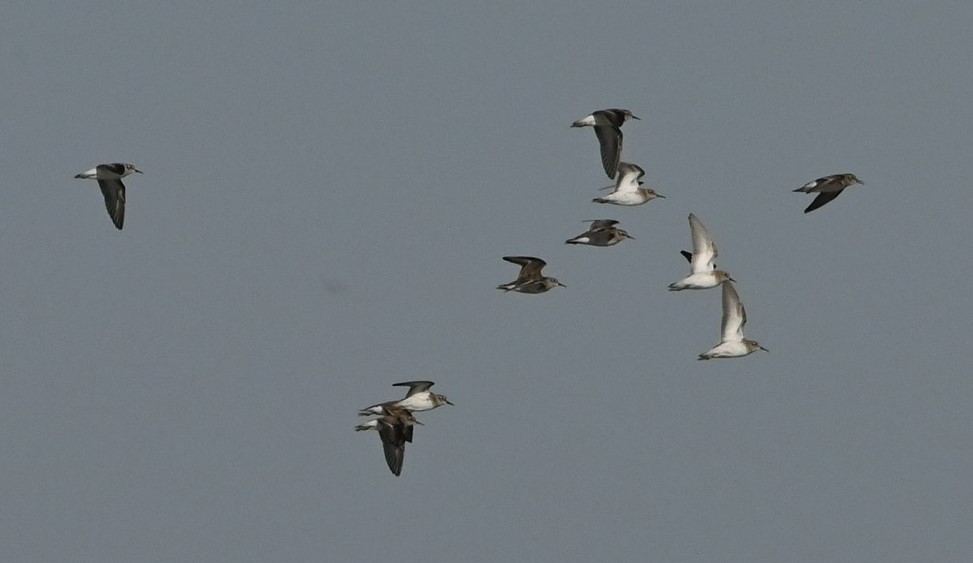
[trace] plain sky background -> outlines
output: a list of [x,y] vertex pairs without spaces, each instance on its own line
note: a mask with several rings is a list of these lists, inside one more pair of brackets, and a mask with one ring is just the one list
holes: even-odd
[[[0,18],[0,198],[0,303],[0,550],[9,562],[572,561],[744,562],[965,562],[973,552],[973,386],[970,371],[973,179],[973,5],[969,2],[708,2],[468,3],[38,2],[7,4]],[[719,341],[720,290],[668,293],[665,285],[685,275],[691,211],[712,231],[749,313],[747,335],[771,349],[742,359],[700,362],[695,357]],[[356,408],[402,396],[392,382],[428,378],[457,405],[425,413],[398,479],[388,471],[375,433],[355,433]],[[608,106],[628,108],[643,119],[625,124],[625,159],[644,166],[647,183],[669,198],[630,208],[592,204],[605,178],[592,130],[569,129],[571,121]],[[96,183],[71,178],[97,163],[133,162],[146,173],[129,179],[125,231],[112,227]],[[540,255],[567,288],[536,296],[497,292],[518,273],[501,255]],[[790,191],[819,176],[852,171],[865,182],[809,216],[801,213],[813,197]],[[593,218],[616,218],[636,239],[608,249],[564,245]]]

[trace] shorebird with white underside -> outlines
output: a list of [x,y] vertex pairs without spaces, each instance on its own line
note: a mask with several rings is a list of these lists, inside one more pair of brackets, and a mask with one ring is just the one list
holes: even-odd
[[618,166],[618,173],[613,191],[604,197],[592,199],[596,203],[603,203],[627,206],[634,206],[643,204],[656,198],[665,198],[665,196],[657,193],[652,189],[643,187],[641,179],[646,173],[640,166],[622,161]]
[[715,261],[718,254],[717,246],[708,232],[701,222],[694,214],[689,214],[693,250],[692,253],[680,251],[690,262],[691,270],[689,276],[668,285],[669,291],[677,291],[689,289],[705,289],[715,287],[728,280],[735,282],[725,270],[717,270]]
[[717,358],[729,358],[746,356],[758,350],[768,351],[756,341],[743,338],[743,328],[747,321],[746,311],[731,281],[727,281],[723,284],[722,297],[722,304],[721,343],[704,353],[699,355],[699,360],[707,360]]
[[392,384],[394,386],[409,386],[406,397],[400,400],[385,402],[361,409],[358,415],[363,416],[382,415],[385,407],[404,408],[413,412],[421,412],[434,409],[444,404],[454,405],[443,395],[433,393],[429,390],[435,383],[431,381],[409,381]]

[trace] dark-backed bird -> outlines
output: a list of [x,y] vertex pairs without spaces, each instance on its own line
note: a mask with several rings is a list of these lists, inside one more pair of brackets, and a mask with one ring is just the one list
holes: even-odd
[[600,151],[604,170],[609,177],[614,180],[622,151],[623,135],[620,129],[624,122],[631,119],[640,119],[632,114],[630,110],[613,108],[612,109],[598,110],[587,116],[574,122],[571,127],[582,127],[589,126],[593,127],[600,145]]
[[587,231],[566,241],[566,244],[585,245],[605,247],[617,244],[626,238],[635,240],[624,230],[614,226],[619,222],[615,220],[599,219],[601,220],[591,220],[591,225]]
[[423,424],[415,419],[409,410],[397,407],[383,407],[383,417],[371,420],[355,427],[355,431],[377,430],[381,440],[386,461],[389,468],[394,475],[399,476],[402,469],[404,458],[405,442],[412,442],[414,425]]
[[109,164],[100,164],[89,170],[76,175],[75,178],[84,179],[96,179],[104,197],[106,207],[109,215],[117,229],[121,230],[124,224],[126,199],[125,192],[125,187],[121,179],[133,173],[143,173],[132,164],[126,163],[111,163]]
[[548,264],[543,260],[535,257],[517,256],[504,256],[503,260],[519,265],[521,269],[517,279],[511,282],[496,287],[501,290],[532,294],[544,293],[557,286],[567,287],[556,279],[552,277],[547,277],[542,274],[542,268]]
[[855,184],[865,184],[853,174],[836,174],[816,179],[793,191],[805,193],[818,193],[818,195],[804,211],[804,213],[808,213],[817,209],[823,206],[839,196],[844,189]]

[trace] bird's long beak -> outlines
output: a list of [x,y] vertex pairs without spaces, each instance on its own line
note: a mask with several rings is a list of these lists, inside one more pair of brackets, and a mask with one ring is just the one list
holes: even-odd
[[728,280],[734,283],[738,283],[737,282],[734,278],[728,276]]
[[763,346],[758,344],[758,346],[761,350],[769,352],[769,350],[764,347]]
[[640,118],[634,115],[631,115],[632,119],[641,120]]
[[445,403],[450,405],[455,406],[450,400],[443,398],[445,399],[443,399]]
[[566,285],[560,282],[558,282],[558,285],[562,287],[567,287]]
[[864,182],[859,179],[856,178],[857,183],[862,185],[866,184]]
[[140,170],[138,169],[134,169],[133,167],[133,171],[137,173],[144,173]]
[[658,198],[662,198],[664,199],[667,197],[661,194],[656,193],[656,195]]

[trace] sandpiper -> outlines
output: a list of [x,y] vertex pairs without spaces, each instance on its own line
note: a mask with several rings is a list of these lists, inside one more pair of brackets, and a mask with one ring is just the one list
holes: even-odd
[[621,161],[618,165],[618,173],[613,192],[602,198],[596,198],[591,201],[598,203],[606,203],[629,206],[641,205],[653,199],[666,197],[651,189],[642,187],[641,179],[645,173],[643,169],[637,165]]
[[409,389],[404,399],[396,401],[391,401],[360,409],[359,416],[381,415],[386,407],[403,408],[413,412],[420,412],[434,409],[444,404],[453,405],[446,396],[430,392],[429,390],[435,383],[431,381],[410,381],[392,384],[395,386],[408,386]]
[[544,293],[557,286],[567,287],[554,278],[543,276],[541,270],[548,264],[543,260],[535,257],[517,256],[504,256],[503,260],[522,266],[517,279],[512,282],[496,286],[500,290],[532,294]]
[[625,230],[615,227],[618,221],[612,220],[598,219],[600,220],[590,220],[591,224],[588,230],[580,235],[566,241],[566,244],[577,244],[606,247],[615,245],[627,238],[635,240]]
[[613,108],[613,109],[598,110],[587,116],[574,122],[571,127],[579,127],[592,126],[599,141],[602,160],[604,169],[609,178],[614,179],[617,171],[622,150],[623,135],[620,128],[629,119],[640,119],[632,114],[630,110]]
[[100,164],[90,170],[76,175],[75,178],[86,179],[96,179],[103,194],[108,213],[117,229],[121,230],[123,227],[125,211],[125,187],[120,179],[134,173],[143,173],[132,164],[126,163],[111,163],[109,164]]
[[747,319],[745,309],[731,281],[727,281],[723,284],[722,297],[722,306],[721,343],[704,353],[699,355],[699,360],[708,360],[714,358],[728,358],[745,356],[754,352],[758,349],[768,351],[756,341],[743,338],[743,329]]
[[734,281],[726,271],[716,269],[715,261],[718,254],[717,247],[712,238],[701,222],[693,213],[689,217],[693,250],[691,254],[685,251],[680,252],[690,261],[691,271],[688,276],[668,285],[669,291],[678,291],[688,289],[705,289],[715,287],[728,280]]
[[401,472],[404,458],[405,442],[412,442],[414,425],[421,424],[408,409],[394,407],[383,407],[384,416],[380,418],[371,420],[355,427],[355,431],[377,430],[382,441],[385,458],[389,468],[394,475],[399,476]]
[[808,213],[821,207],[833,200],[846,188],[855,184],[865,184],[853,174],[837,174],[820,178],[816,180],[812,181],[797,189],[792,191],[797,192],[810,193],[815,192],[819,194],[803,212]]

